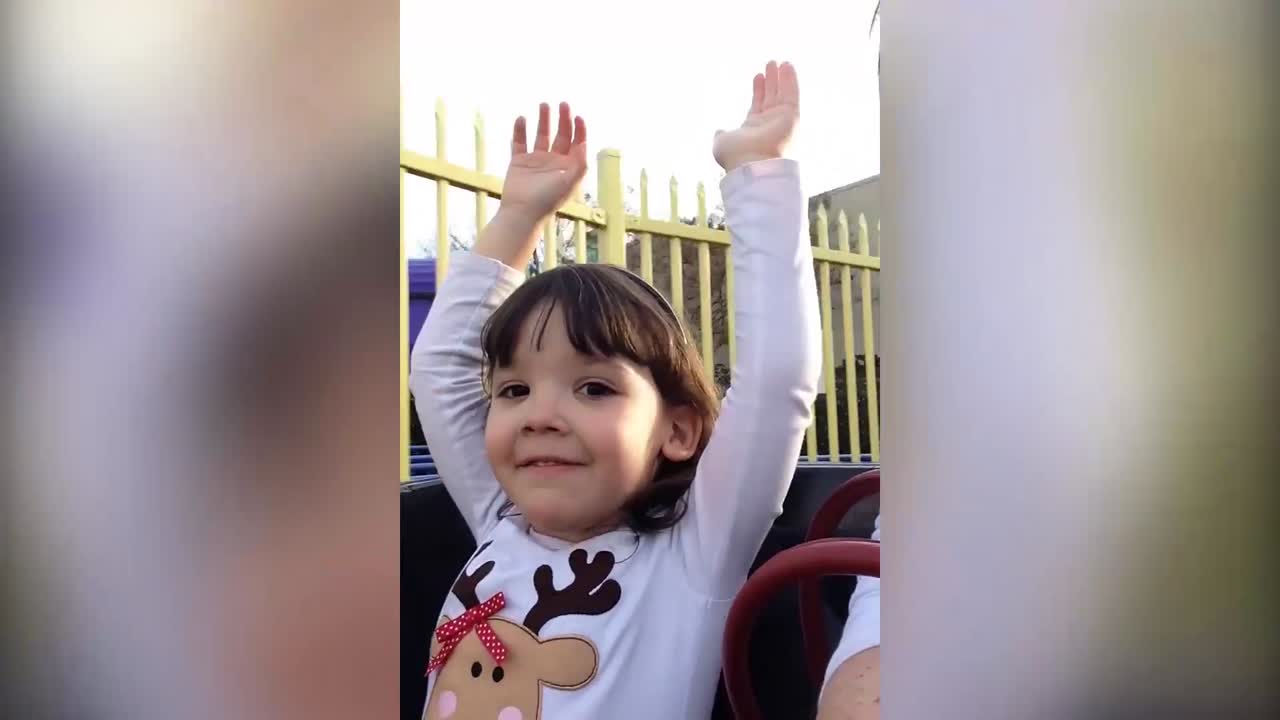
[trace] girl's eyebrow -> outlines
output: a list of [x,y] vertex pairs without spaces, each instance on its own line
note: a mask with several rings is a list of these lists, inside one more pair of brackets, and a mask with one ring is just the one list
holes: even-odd
[[583,362],[586,367],[606,367],[615,369],[625,367],[625,363],[615,357],[599,356],[584,356]]
[[604,357],[591,359],[584,361],[584,369],[600,372],[606,371],[610,374],[618,377],[627,376],[638,376],[638,368],[634,367],[631,363],[621,358],[615,357]]
[[491,371],[491,376],[504,375],[508,375],[515,374],[518,370],[519,365],[513,360],[509,365],[494,365]]

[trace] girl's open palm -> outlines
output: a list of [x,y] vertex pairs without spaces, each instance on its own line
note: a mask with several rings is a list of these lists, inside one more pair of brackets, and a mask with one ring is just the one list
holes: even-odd
[[741,165],[758,160],[781,157],[785,151],[799,119],[799,92],[796,71],[790,63],[785,62],[780,65],[770,60],[764,73],[754,76],[752,103],[746,118],[740,128],[729,132],[721,131],[716,133],[713,145],[713,156],[725,170],[731,170]]
[[528,150],[525,119],[522,115],[515,122],[512,139],[512,155],[503,187],[502,207],[536,220],[552,214],[573,195],[586,172],[586,128],[582,117],[574,117],[572,124],[569,105],[563,102],[559,106],[558,129],[553,142],[550,137],[549,118],[549,106],[545,103],[540,106],[537,127],[532,151]]

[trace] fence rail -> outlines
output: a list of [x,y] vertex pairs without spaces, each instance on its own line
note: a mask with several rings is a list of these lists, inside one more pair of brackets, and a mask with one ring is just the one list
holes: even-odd
[[[734,329],[732,245],[729,231],[708,225],[705,185],[698,183],[696,213],[692,225],[680,219],[677,179],[670,179],[670,220],[650,218],[648,173],[640,170],[639,215],[626,213],[620,151],[605,148],[597,154],[597,192],[594,206],[579,197],[561,207],[543,229],[542,268],[550,269],[562,262],[559,222],[572,223],[572,262],[589,261],[589,243],[593,239],[600,261],[631,268],[669,297],[674,308],[697,338],[706,370],[715,377],[717,349],[724,348],[730,377],[736,354]],[[856,239],[851,237],[848,217],[841,210],[835,219],[837,243],[832,247],[828,209],[820,205],[816,215],[815,270],[818,274],[824,356],[821,406],[807,432],[804,452],[810,462],[822,457],[868,454],[873,462],[879,462],[878,386],[871,274],[880,270],[880,258],[871,254],[866,218],[857,217]],[[488,222],[487,201],[502,196],[502,178],[485,173],[485,135],[483,119],[477,114],[474,123],[474,168],[451,163],[445,156],[447,116],[443,102],[436,103],[436,154],[432,156],[402,148],[400,152],[401,214],[401,304],[407,309],[407,260],[403,218],[405,175],[415,176],[436,183],[436,286],[447,276],[450,248],[448,190],[455,187],[473,194],[476,232]],[[409,397],[407,367],[401,366],[401,479],[409,480]],[[687,322],[685,284],[685,244],[696,248],[697,297],[697,324]],[[854,302],[861,305],[861,331],[865,378],[860,384],[856,368]],[[836,344],[832,273],[839,288],[841,344]],[[722,257],[719,293],[713,292],[713,249]],[[717,341],[713,294],[722,300],[721,346]],[[838,397],[836,354],[844,357],[844,397]],[[401,364],[408,356],[408,327],[401,323]],[[668,262],[655,268],[655,253],[665,253]],[[846,431],[841,438],[840,419],[846,420]],[[856,295],[852,279],[855,273],[859,276]],[[865,399],[859,403],[859,387],[864,388]],[[863,442],[863,413],[868,442]],[[818,424],[826,427],[820,441]],[[629,248],[637,251],[629,264]],[[653,240],[666,238],[665,247]]]

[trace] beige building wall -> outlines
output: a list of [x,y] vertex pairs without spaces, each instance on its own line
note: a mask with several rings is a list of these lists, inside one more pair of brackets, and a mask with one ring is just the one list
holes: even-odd
[[[866,215],[870,252],[873,256],[880,257],[880,195],[879,176],[875,175],[857,182],[820,193],[809,199],[809,217],[811,242],[817,242],[817,207],[824,203],[828,209],[829,227],[829,243],[832,248],[838,247],[837,220],[840,211],[844,211],[849,221],[850,247],[856,251],[858,214]],[[832,314],[835,336],[835,364],[839,365],[844,359],[842,332],[842,306],[839,269],[833,269],[831,274],[833,307]],[[862,307],[859,271],[851,272],[855,347],[855,353],[861,354],[863,349]],[[879,301],[880,293],[880,272],[868,272],[871,276],[873,328],[879,329],[880,323]]]

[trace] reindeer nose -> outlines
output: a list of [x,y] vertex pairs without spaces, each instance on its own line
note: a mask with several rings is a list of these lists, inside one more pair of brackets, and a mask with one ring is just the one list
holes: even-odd
[[520,710],[516,707],[508,706],[500,711],[497,717],[497,720],[523,720],[523,716]]

